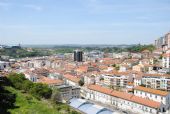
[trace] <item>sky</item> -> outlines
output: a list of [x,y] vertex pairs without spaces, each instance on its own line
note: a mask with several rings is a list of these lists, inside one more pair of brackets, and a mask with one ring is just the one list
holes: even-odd
[[66,44],[140,44],[149,44],[154,42],[154,40],[162,36],[168,32],[170,32],[170,0],[0,0],[0,44]]

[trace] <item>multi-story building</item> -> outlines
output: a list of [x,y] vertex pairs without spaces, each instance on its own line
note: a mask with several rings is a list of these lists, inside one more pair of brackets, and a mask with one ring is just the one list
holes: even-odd
[[134,88],[134,95],[144,98],[145,98],[155,101],[162,103],[165,105],[165,109],[163,109],[164,111],[168,109],[169,109],[170,105],[170,93],[169,92],[157,90],[153,89],[140,86],[138,86]]
[[169,47],[170,49],[170,32],[164,35],[165,36],[158,38],[160,39],[155,40],[155,45],[157,49],[163,49],[161,50],[166,51]]
[[[162,62],[162,66],[165,68],[169,69],[170,67],[170,50],[168,50],[164,55],[163,53]],[[168,70],[168,72],[169,72],[169,71]]]
[[75,50],[74,53],[74,61],[81,62],[83,61],[83,52],[79,50]]
[[79,86],[79,84],[80,78],[77,77],[69,74],[65,74],[64,76],[64,80],[66,84],[74,86]]
[[109,75],[111,74],[107,75],[103,75],[104,80],[104,84],[107,86],[111,86],[115,88],[122,88],[126,87],[128,80],[131,80],[129,79],[133,77],[125,72],[118,72],[113,74]]
[[97,85],[89,85],[87,88],[89,89],[86,92],[86,98],[91,100],[96,101],[119,108],[125,110],[133,110],[134,113],[141,114],[157,114],[160,112],[166,111],[163,109],[166,109],[162,103],[158,102],[148,99],[147,99],[133,95],[134,94],[129,94],[124,92],[114,91],[110,89]]
[[155,89],[162,90],[170,91],[170,75],[166,74],[145,74],[143,76],[142,75],[141,84],[147,87]]
[[91,84],[95,84],[96,80],[95,82],[95,76],[93,75],[89,76],[84,76],[84,83],[87,85]]
[[62,102],[66,102],[73,98],[79,98],[80,96],[80,88],[78,87],[67,85],[61,85],[56,87],[58,88],[60,92],[61,100]]

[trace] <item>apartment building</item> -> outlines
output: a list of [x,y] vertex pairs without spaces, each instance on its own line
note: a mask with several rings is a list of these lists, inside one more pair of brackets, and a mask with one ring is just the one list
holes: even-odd
[[62,77],[64,77],[64,80],[66,84],[74,86],[79,86],[80,77],[79,79],[78,77],[68,74],[66,74]]
[[93,75],[89,75],[91,76],[87,75],[85,76],[84,77],[84,83],[87,85],[91,84],[95,84],[96,80],[95,81],[95,76]]
[[163,53],[162,62],[162,66],[165,68],[169,69],[170,67],[170,51],[167,51],[164,55]]
[[78,87],[67,85],[61,85],[56,87],[59,89],[61,97],[61,101],[64,102],[66,102],[73,98],[79,98],[80,96],[80,88]]
[[118,73],[108,74],[104,74],[102,75],[104,79],[104,85],[108,86],[112,86],[118,88],[123,88],[127,86],[128,80],[129,80],[133,77],[131,75],[126,72],[116,72]]
[[159,39],[155,40],[155,44],[156,48],[161,49],[164,51],[166,51],[169,47],[170,49],[170,32],[168,32],[168,33],[164,35],[165,36],[158,38]]
[[162,110],[164,111],[168,109],[169,109],[170,105],[170,93],[169,92],[157,90],[153,89],[140,86],[138,86],[134,88],[134,95],[144,98],[150,99],[151,100],[159,102],[165,105],[165,109]]
[[162,90],[170,91],[170,75],[166,74],[145,74],[143,76],[142,75],[141,84],[147,87],[155,89]]
[[121,109],[126,110],[133,110],[134,113],[143,114],[159,114],[157,113],[161,112],[165,111],[165,108],[163,104],[159,102],[154,101],[149,99],[147,99],[133,95],[134,94],[129,94],[124,92],[114,91],[110,89],[97,85],[90,85],[86,88],[88,88],[88,90],[86,94],[86,98],[91,100],[100,102],[106,104],[111,105],[109,106],[114,106]]

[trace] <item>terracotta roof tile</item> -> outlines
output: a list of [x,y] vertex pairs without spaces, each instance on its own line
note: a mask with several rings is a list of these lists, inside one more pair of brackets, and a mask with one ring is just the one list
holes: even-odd
[[123,92],[116,91],[103,87],[99,85],[89,85],[88,88],[92,90],[107,94],[115,97],[127,100],[133,102],[144,105],[150,107],[155,108],[159,108],[161,104],[161,103],[147,99],[142,98],[137,96],[134,96],[134,95]]
[[151,93],[163,96],[167,96],[169,93],[165,91],[157,90],[153,89],[140,86],[138,86],[134,88],[134,90],[145,91],[143,92]]
[[80,81],[80,78],[77,77],[69,74],[65,74],[64,77],[67,79],[77,83]]
[[46,77],[44,77],[40,79],[39,82],[50,85],[51,84],[55,84],[60,85],[64,83],[62,80],[55,79],[51,79]]

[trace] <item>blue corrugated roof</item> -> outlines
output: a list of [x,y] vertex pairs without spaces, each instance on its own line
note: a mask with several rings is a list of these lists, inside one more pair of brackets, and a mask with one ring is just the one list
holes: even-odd
[[86,103],[82,105],[78,108],[78,109],[83,112],[86,112],[88,109],[89,108],[94,104],[90,103]]
[[98,114],[113,114],[113,111],[111,111],[107,109],[105,110],[103,110],[97,113]]
[[88,108],[89,109],[85,111],[85,113],[90,114],[96,114],[105,108],[98,105],[92,105],[92,106]]
[[87,101],[83,99],[74,98],[70,100],[70,104],[69,105],[87,114],[113,114],[117,112],[118,111],[112,111],[108,109],[98,105],[96,105]]
[[70,100],[70,106],[75,107],[73,108],[77,108],[84,103],[87,102],[86,100],[73,98],[73,99]]

